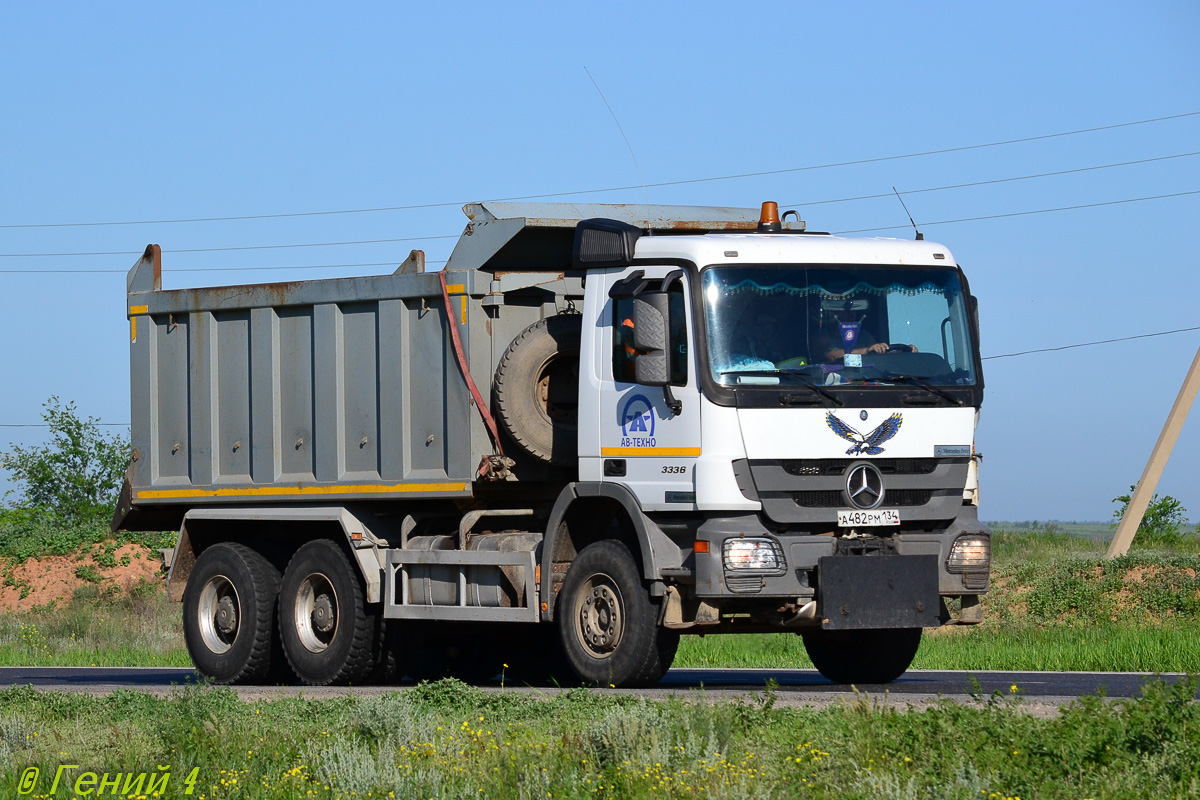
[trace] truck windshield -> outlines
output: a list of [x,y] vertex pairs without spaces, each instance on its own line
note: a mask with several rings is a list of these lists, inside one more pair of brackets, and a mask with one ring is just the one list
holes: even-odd
[[701,273],[709,366],[716,383],[733,386],[800,384],[832,386],[842,384],[908,384],[915,380],[932,385],[967,386],[975,384],[974,347],[967,322],[966,302],[957,270],[951,269],[860,266],[783,266],[709,267]]

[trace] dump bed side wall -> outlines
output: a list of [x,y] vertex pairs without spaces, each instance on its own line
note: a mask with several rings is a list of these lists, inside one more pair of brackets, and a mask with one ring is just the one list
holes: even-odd
[[[133,464],[131,472],[134,504],[318,500],[398,496],[469,496],[476,464],[491,448],[456,363],[436,273],[130,294]],[[478,298],[487,292],[489,276],[471,271],[448,274],[455,317],[477,381],[486,394],[494,362],[491,328]]]

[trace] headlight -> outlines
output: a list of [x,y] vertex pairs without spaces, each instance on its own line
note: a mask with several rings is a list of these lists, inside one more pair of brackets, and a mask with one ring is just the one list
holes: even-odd
[[989,569],[990,563],[990,536],[976,534],[960,536],[953,544],[946,565],[948,571],[953,573],[972,572]]
[[785,566],[783,555],[778,543],[768,538],[734,538],[725,540],[723,547],[723,563],[726,571],[743,571],[747,570],[768,571],[782,570]]

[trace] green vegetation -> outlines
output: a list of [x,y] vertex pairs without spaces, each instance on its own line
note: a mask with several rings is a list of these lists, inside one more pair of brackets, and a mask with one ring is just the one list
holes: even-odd
[[[926,633],[911,668],[947,670],[1116,671],[1159,673],[1200,673],[1200,653],[1193,644],[1200,635],[1200,625],[1170,624],[1149,628],[1109,623],[1089,626],[1023,626],[1009,630],[994,627],[956,628]],[[683,638],[674,667],[782,669],[812,669],[799,636],[780,634],[716,635]]]
[[[4,495],[12,498],[9,508],[0,508],[0,556],[20,561],[44,555],[66,555],[113,538],[108,528],[129,457],[129,441],[123,437],[102,434],[97,418],[80,418],[73,401],[65,404],[53,396],[44,405],[42,417],[48,426],[48,442],[39,446],[9,445],[8,451],[0,454],[0,467],[7,471],[19,488]],[[151,547],[173,547],[173,533],[122,533],[111,546],[134,541]]]
[[[1133,547],[1144,547],[1162,544],[1174,544],[1180,542],[1184,537],[1183,529],[1187,525],[1186,510],[1180,501],[1169,495],[1160,498],[1156,493],[1152,498],[1140,522],[1133,543]],[[1129,494],[1116,497],[1112,502],[1122,504],[1114,513],[1114,519],[1120,520],[1125,514],[1137,485],[1132,485]]]
[[179,604],[167,601],[163,587],[160,583],[140,583],[123,591],[116,587],[105,587],[89,582],[77,589],[71,602],[61,605],[54,604],[0,615],[0,666],[192,666],[183,644]]
[[965,705],[947,701],[907,712],[865,697],[821,710],[779,707],[771,687],[750,700],[710,703],[703,694],[657,702],[616,693],[575,690],[535,695],[485,691],[445,680],[383,696],[241,702],[227,688],[181,688],[169,700],[125,690],[100,698],[15,688],[0,692],[0,790],[13,797],[22,771],[37,766],[40,776],[32,796],[46,797],[60,765],[69,764],[55,796],[64,797],[121,773],[121,786],[151,777],[171,772],[162,796],[204,798],[574,798],[597,797],[648,798],[941,798],[1129,798],[1193,796],[1200,782],[1200,705],[1193,701],[1197,683],[1149,684],[1140,700],[1082,698],[1051,719],[1024,713],[1018,692]]
[[48,441],[40,446],[10,445],[9,451],[0,455],[0,466],[11,473],[12,478],[21,488],[16,507],[36,512],[38,516],[73,525],[107,523],[111,516],[129,458],[129,441],[122,437],[102,434],[97,418],[81,419],[73,402],[63,403],[53,395],[44,405],[42,417],[49,427]]
[[[18,508],[14,509],[0,509],[0,557],[21,561],[36,557],[74,554],[89,546],[99,545],[101,552],[111,552],[121,545],[130,542],[144,545],[149,548],[174,547],[176,534],[169,532],[111,533],[107,521],[73,522],[44,514],[34,509]],[[98,561],[102,567],[109,565]]]

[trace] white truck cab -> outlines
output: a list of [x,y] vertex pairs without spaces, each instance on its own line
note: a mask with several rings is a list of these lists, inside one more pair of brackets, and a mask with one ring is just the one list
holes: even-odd
[[[603,269],[589,270],[581,348],[579,451],[580,480],[620,485],[632,493],[642,511],[671,525],[692,525],[694,586],[679,594],[684,623],[690,610],[719,628],[810,623],[819,628],[805,637],[820,668],[842,678],[889,680],[908,666],[920,629],[950,621],[946,599],[955,598],[959,623],[979,621],[978,593],[987,589],[990,541],[977,515],[978,490],[974,433],[983,392],[975,301],[951,252],[937,242],[851,238],[784,230],[767,206],[757,231],[647,236],[611,220],[579,223],[609,241]],[[865,655],[886,639],[900,655],[890,664]],[[823,639],[841,655],[821,657]]]

